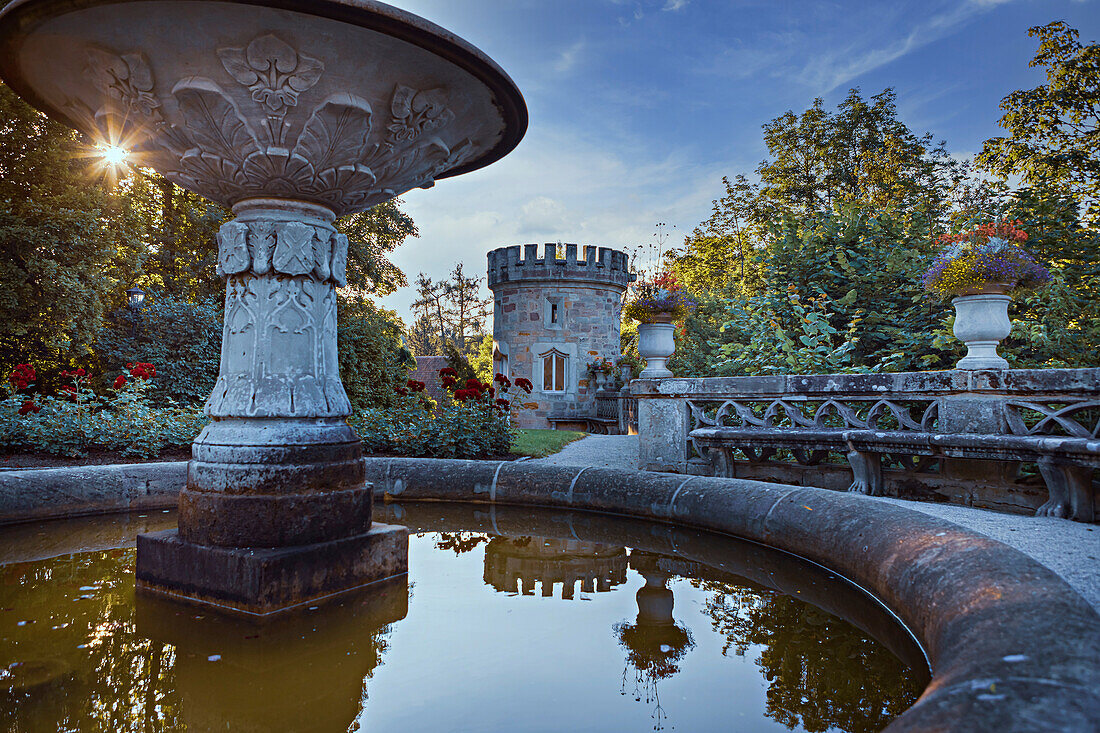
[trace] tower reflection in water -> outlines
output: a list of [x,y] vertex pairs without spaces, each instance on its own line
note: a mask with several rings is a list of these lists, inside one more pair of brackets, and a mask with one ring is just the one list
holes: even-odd
[[555,587],[560,585],[561,599],[572,600],[579,582],[581,593],[607,592],[626,581],[628,560],[625,547],[572,539],[556,539],[536,537],[508,537],[499,536],[491,538],[485,549],[484,566],[484,581],[498,591],[532,596],[538,583],[541,587],[541,595],[546,598],[555,596]]
[[620,643],[627,651],[627,666],[624,670],[621,693],[627,695],[629,669],[634,669],[633,689],[629,693],[637,700],[654,705],[654,730],[664,729],[665,715],[658,693],[658,682],[679,672],[678,664],[694,645],[694,640],[688,630],[676,624],[673,614],[674,606],[674,593],[667,585],[672,573],[665,566],[669,559],[657,554],[635,550],[630,553],[629,564],[644,577],[645,583],[636,594],[638,611],[635,623],[618,623],[614,628]]
[[389,625],[406,617],[410,592],[405,575],[340,602],[286,614],[286,618],[261,625],[195,610],[139,594],[135,603],[137,633],[154,643],[175,646],[175,689],[180,711],[179,719],[189,731],[345,731],[358,729],[357,720],[367,700],[367,685],[387,648]]

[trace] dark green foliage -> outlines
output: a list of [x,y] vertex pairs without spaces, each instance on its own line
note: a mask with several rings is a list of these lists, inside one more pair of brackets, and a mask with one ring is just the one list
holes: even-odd
[[158,371],[148,395],[159,404],[167,399],[185,404],[202,403],[209,397],[218,374],[222,333],[222,300],[211,296],[195,304],[163,291],[154,291],[147,294],[144,307],[138,313],[125,308],[113,312],[98,335],[94,347],[102,380],[107,383],[124,370],[125,364],[138,361],[153,363]]
[[[1025,246],[1053,275],[1053,283],[1038,292],[1018,292],[1010,309],[1014,329],[1000,349],[1013,367],[1086,367],[1100,364],[1100,243],[1095,218],[1081,217],[1082,211],[1095,211],[1097,192],[1096,119],[1100,69],[1100,45],[1081,46],[1073,29],[1056,22],[1031,31],[1043,41],[1033,65],[1047,68],[1048,85],[1004,98],[1002,123],[1011,137],[990,140],[978,161],[990,172],[1021,175],[1027,185],[1012,192],[1006,182],[967,178],[968,165],[955,163],[930,135],[918,136],[898,119],[891,89],[864,101],[856,89],[831,113],[818,99],[803,114],[787,113],[763,126],[770,156],[758,168],[759,186],[740,176],[724,180],[725,196],[715,201],[712,214],[667,262],[700,306],[679,331],[671,369],[682,375],[945,369],[952,367],[965,350],[951,332],[954,315],[950,303],[939,303],[923,292],[919,279],[938,250],[937,236],[994,221],[1018,219],[1029,236]],[[624,327],[624,352],[633,346]]]
[[31,362],[41,367],[59,365],[74,366],[87,356],[107,307],[127,287],[114,278],[111,232],[126,229],[126,212],[108,193],[86,157],[89,148],[72,131],[43,117],[19,99],[9,88],[0,83],[0,248],[5,254],[0,260],[0,372],[7,374],[16,363]]
[[458,380],[460,384],[464,384],[468,379],[473,379],[477,378],[476,372],[466,355],[460,350],[453,340],[448,339],[444,346],[443,355],[446,357],[448,366],[456,371]]
[[402,340],[403,324],[394,312],[381,308],[362,295],[340,295],[338,306],[338,341],[340,370],[345,389],[355,410],[391,406],[396,398],[394,388],[404,385],[407,380],[411,357]]
[[1002,100],[1001,109],[1005,111],[999,123],[1010,135],[987,140],[977,163],[1000,176],[1019,175],[1029,184],[1055,183],[1069,188],[1073,195],[1087,206],[1088,218],[1094,225],[1100,221],[1100,43],[1080,44],[1078,31],[1060,21],[1030,28],[1029,35],[1040,39],[1040,44],[1030,66],[1045,69],[1048,83],[1029,90],[1017,90]]
[[388,260],[386,255],[409,237],[418,237],[418,231],[412,219],[399,208],[400,200],[396,199],[375,206],[368,211],[344,217],[337,222],[337,229],[348,236],[349,242],[347,280],[352,289],[384,295],[408,284],[405,275]]
[[363,442],[364,450],[370,453],[390,453],[410,456],[448,458],[483,458],[507,454],[516,437],[507,413],[495,408],[489,396],[463,403],[455,402],[448,397],[433,410],[433,406],[422,393],[413,393],[406,396],[397,397],[393,405],[385,409],[375,408],[356,411],[349,419],[349,424],[357,431]]

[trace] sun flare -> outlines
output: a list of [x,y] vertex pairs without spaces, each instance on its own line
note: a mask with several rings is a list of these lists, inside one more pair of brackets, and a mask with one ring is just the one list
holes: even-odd
[[99,147],[99,154],[104,163],[116,167],[125,163],[130,152],[122,147],[111,145],[103,145]]

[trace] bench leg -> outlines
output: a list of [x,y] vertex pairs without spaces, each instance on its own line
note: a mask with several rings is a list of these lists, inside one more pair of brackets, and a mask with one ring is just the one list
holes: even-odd
[[1036,510],[1036,516],[1049,516],[1072,519],[1077,521],[1090,522],[1095,521],[1095,510],[1092,487],[1092,468],[1059,463],[1052,459],[1039,459],[1038,466],[1048,489],[1049,500]]
[[884,489],[880,457],[878,454],[852,450],[847,453],[847,457],[853,472],[853,482],[848,489],[848,491],[874,496],[883,495]]
[[708,458],[712,465],[714,476],[718,477],[731,478],[733,474],[733,462],[732,449],[721,447],[713,447],[708,450]]

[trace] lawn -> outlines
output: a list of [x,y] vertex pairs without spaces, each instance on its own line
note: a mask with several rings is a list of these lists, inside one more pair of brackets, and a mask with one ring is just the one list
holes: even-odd
[[563,431],[547,429],[521,429],[515,442],[511,449],[510,453],[537,458],[545,457],[558,452],[567,444],[585,437],[586,433],[573,431]]

